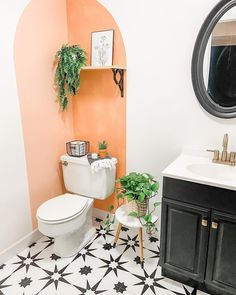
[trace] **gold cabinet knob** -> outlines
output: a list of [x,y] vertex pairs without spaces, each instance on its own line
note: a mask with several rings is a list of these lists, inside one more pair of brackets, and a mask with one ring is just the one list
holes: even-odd
[[218,221],[217,220],[213,220],[211,225],[212,229],[218,229]]
[[202,226],[207,227],[208,225],[208,218],[207,217],[203,217],[202,220]]

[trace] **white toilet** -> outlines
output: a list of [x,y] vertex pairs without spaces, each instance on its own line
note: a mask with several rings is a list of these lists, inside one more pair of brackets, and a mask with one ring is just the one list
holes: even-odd
[[47,201],[40,206],[37,211],[38,228],[41,233],[47,236],[55,238],[54,249],[54,253],[61,257],[69,257],[74,255],[84,247],[95,234],[95,229],[92,223],[92,207],[94,199],[98,199],[103,200],[110,196],[114,190],[115,182],[116,168],[108,169],[103,169],[95,173],[91,173],[91,168],[86,156],[79,158],[72,157],[65,155],[61,157],[65,187],[70,193],[55,197]]

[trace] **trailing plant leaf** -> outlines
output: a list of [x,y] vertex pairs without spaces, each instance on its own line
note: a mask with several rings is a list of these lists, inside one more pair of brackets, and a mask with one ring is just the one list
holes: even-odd
[[128,202],[130,202],[134,200],[132,195],[127,195],[129,196],[126,196]]
[[144,173],[144,176],[148,178],[149,178],[149,179],[154,181],[154,176],[152,176],[152,175],[148,173]]
[[156,202],[153,204],[155,208],[159,206],[161,203],[162,202]]
[[140,202],[144,202],[145,198],[146,197],[144,193],[142,193],[142,191],[138,197],[138,201]]
[[156,192],[158,190],[159,186],[159,184],[157,183],[153,183],[151,186],[151,190],[154,192]]
[[82,67],[86,65],[86,54],[84,50],[78,45],[73,45],[71,46],[67,45],[63,45],[61,49],[56,53],[55,60],[56,66],[57,64],[55,75],[55,79],[54,81],[57,93],[59,103],[62,111],[66,110],[68,103],[68,97],[77,95],[78,91],[80,87],[80,72]]
[[108,209],[109,213],[110,211],[111,213],[114,208],[114,205],[109,205]]
[[146,222],[149,223],[152,221],[152,215],[150,214],[148,214],[143,217]]
[[123,199],[124,198],[123,194],[119,193],[118,195],[117,193],[117,199]]
[[138,216],[138,212],[134,211],[133,211],[129,213],[129,216],[133,217],[137,217]]
[[106,218],[103,222],[104,228],[107,232],[111,230],[111,226],[114,224],[115,220],[115,216],[112,216],[111,211],[115,208],[113,207],[115,206],[111,205],[108,208],[108,210],[110,213],[107,214]]

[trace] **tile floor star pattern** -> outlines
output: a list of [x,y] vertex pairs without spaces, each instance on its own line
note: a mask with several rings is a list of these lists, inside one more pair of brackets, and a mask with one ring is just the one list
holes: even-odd
[[61,258],[53,253],[53,238],[43,237],[38,241],[29,247],[0,267],[0,295],[94,295],[98,294],[109,295],[119,294],[128,295],[202,295],[207,294],[161,276],[161,269],[158,265],[159,255],[159,242],[157,237],[149,237],[144,234],[144,254],[145,260],[144,269],[141,268],[139,256],[139,248],[137,240],[137,231],[126,228],[122,228],[120,238],[115,248],[113,247],[114,231],[106,233],[101,223],[96,222],[97,232],[94,239],[74,257],[66,258]]

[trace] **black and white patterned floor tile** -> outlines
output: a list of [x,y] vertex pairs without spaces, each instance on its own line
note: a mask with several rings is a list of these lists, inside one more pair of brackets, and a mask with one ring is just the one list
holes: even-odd
[[93,241],[92,241],[74,257],[63,259],[52,253],[53,245],[53,239],[46,237],[41,238],[38,242],[33,244],[18,255],[0,267],[0,295],[93,295],[97,294],[110,295],[120,294],[127,295],[200,295],[207,294],[202,292],[168,279],[161,276],[161,270],[158,265],[159,255],[159,240],[155,237],[149,237],[144,235],[144,252],[145,260],[144,269],[141,268],[139,256],[139,248],[137,231],[126,228],[122,228],[120,238],[115,249],[112,244],[114,237],[114,231],[106,233],[102,226],[102,223],[97,223],[97,234]]

